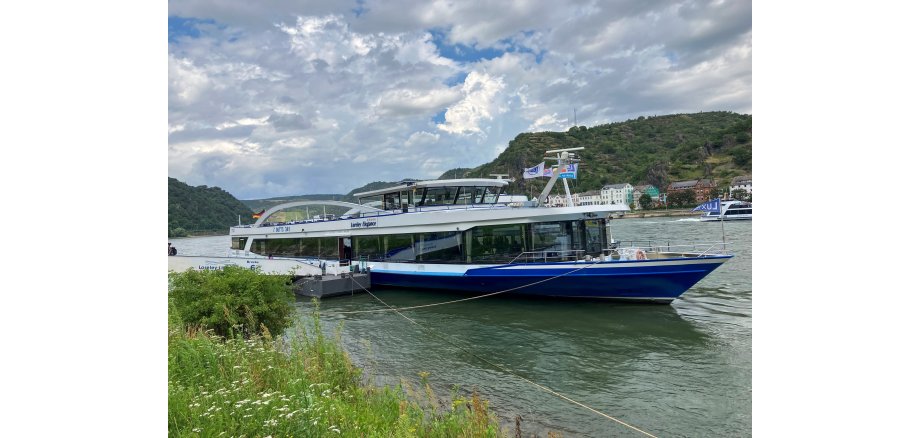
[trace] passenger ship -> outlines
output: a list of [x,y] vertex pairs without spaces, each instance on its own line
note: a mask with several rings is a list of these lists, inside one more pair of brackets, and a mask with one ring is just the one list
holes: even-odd
[[739,220],[752,220],[752,204],[748,202],[733,200],[726,200],[721,202],[721,212],[707,212],[701,215],[700,220],[703,221],[716,221]]
[[[558,166],[538,199],[518,202],[504,193],[509,180],[480,178],[404,182],[397,186],[355,194],[358,204],[336,201],[300,201],[279,205],[264,212],[255,224],[230,228],[232,256],[239,258],[320,262],[325,266],[369,270],[372,287],[384,286],[448,290],[479,294],[497,293],[564,298],[614,299],[669,303],[730,258],[722,244],[686,247],[624,247],[613,240],[608,228],[608,215],[630,210],[626,205],[573,206],[571,198],[565,207],[545,207],[545,200],[559,176]],[[275,212],[317,204],[336,205],[350,209],[344,215],[323,215],[311,220],[280,223],[269,221]],[[551,151],[562,166],[576,160],[571,152],[580,148]]]

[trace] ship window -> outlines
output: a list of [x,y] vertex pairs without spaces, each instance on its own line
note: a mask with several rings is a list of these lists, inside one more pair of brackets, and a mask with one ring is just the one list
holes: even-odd
[[351,238],[355,248],[355,255],[359,257],[366,257],[370,260],[380,260],[384,252],[383,249],[383,236],[355,236]]
[[380,209],[384,208],[383,205],[384,200],[382,195],[377,195],[373,196],[369,196],[365,197],[359,199],[359,204],[375,208],[380,208]]
[[456,204],[461,205],[469,205],[473,204],[476,196],[476,188],[467,186],[461,186],[458,191]]
[[403,191],[401,192],[400,193],[400,204],[401,208],[405,210],[410,205],[412,205],[412,201],[411,196],[413,192],[409,191]]
[[293,257],[315,257],[325,259],[339,259],[338,244],[338,238],[334,237],[325,237],[323,238],[294,238],[272,239],[260,239],[254,240],[251,248],[251,252],[262,255],[267,255]]
[[479,202],[482,203],[493,203],[497,202],[499,190],[494,187],[484,187],[483,194]]
[[422,205],[438,205],[453,204],[458,187],[430,187],[425,190]]
[[510,225],[501,225],[476,227],[469,231],[471,235],[471,243],[470,254],[472,261],[506,260],[515,257],[525,250],[525,232],[523,224],[512,224]]
[[238,237],[240,238],[235,238],[231,239],[231,249],[239,250],[245,248],[246,243],[248,239],[247,237]]
[[605,221],[601,219],[596,219],[594,220],[588,220],[584,221],[585,233],[586,239],[585,248],[588,253],[600,253],[602,248],[604,247],[606,227]]
[[399,201],[399,193],[389,193],[383,195],[383,202],[385,210],[395,210],[399,209],[400,202]]
[[415,248],[416,260],[420,262],[455,262],[463,260],[462,241],[462,233],[458,232],[442,232],[440,233],[423,233],[415,235]]
[[[558,251],[566,252],[566,255],[574,255],[568,251],[589,249],[593,252],[599,252],[605,237],[604,221],[600,220],[594,220],[587,223],[580,221],[570,221],[537,223],[530,226],[531,242],[530,251],[547,251],[551,252]],[[585,241],[591,243],[591,248],[586,248]]]
[[389,235],[384,237],[385,249],[385,256],[387,260],[396,262],[403,261],[414,261],[416,257],[415,254],[413,240],[413,235],[409,234],[402,234],[398,235]]

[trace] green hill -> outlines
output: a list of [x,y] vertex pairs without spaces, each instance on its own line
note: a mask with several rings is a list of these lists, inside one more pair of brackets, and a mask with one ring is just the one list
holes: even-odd
[[600,189],[603,185],[619,183],[650,184],[663,188],[673,181],[703,178],[712,178],[720,187],[727,186],[732,177],[752,174],[752,116],[728,112],[709,112],[646,117],[588,128],[583,126],[570,128],[567,132],[522,133],[509,143],[509,147],[493,161],[469,170],[464,177],[487,177],[492,173],[506,173],[517,179],[510,190],[515,193],[539,192],[547,180],[542,178],[522,180],[522,169],[539,164],[546,150],[579,147],[586,147],[578,154],[583,161],[579,165],[578,178],[575,182],[578,192]]
[[451,169],[445,172],[439,177],[436,179],[440,180],[461,178],[471,170],[471,168],[454,168],[456,169]]
[[230,227],[238,224],[239,219],[245,224],[253,223],[252,215],[253,211],[226,191],[218,187],[210,187],[204,186],[192,187],[174,178],[168,178],[168,236],[173,237],[191,234],[219,232],[226,233]]

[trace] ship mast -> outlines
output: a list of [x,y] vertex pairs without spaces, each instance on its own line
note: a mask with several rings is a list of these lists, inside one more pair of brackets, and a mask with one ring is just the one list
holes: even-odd
[[[546,151],[547,155],[555,154],[555,156],[544,157],[545,160],[556,160],[559,164],[553,168],[553,175],[540,195],[539,202],[546,203],[551,190],[559,176],[561,169],[570,164],[576,163],[580,161],[574,153],[574,151],[583,150],[585,147],[579,147],[575,148],[571,148],[551,150]],[[562,178],[567,198],[567,205],[572,208],[574,204],[566,179]]]

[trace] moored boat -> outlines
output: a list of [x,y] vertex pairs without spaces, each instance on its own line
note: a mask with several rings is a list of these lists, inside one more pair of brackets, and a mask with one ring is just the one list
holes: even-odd
[[[560,174],[558,166],[540,196],[531,202],[504,194],[509,180],[476,178],[407,182],[392,187],[355,194],[359,203],[336,201],[300,201],[279,205],[264,212],[254,225],[231,227],[231,259],[312,260],[338,268],[369,270],[372,285],[458,291],[478,294],[497,293],[562,298],[610,299],[669,303],[730,258],[723,243],[683,246],[622,246],[614,240],[606,217],[629,210],[629,206],[619,204],[574,206],[570,197],[565,207],[547,207],[545,200]],[[318,204],[337,206],[346,212],[309,220],[271,221],[273,213]],[[575,161],[570,149],[554,151],[561,167]]]

